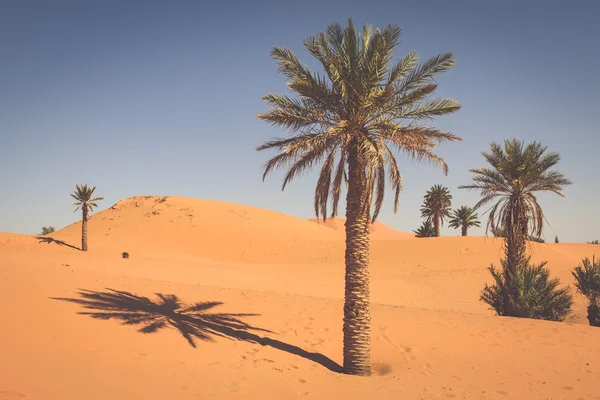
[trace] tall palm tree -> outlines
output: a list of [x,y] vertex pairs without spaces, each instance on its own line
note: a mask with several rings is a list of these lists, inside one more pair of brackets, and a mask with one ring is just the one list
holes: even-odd
[[438,184],[433,186],[427,191],[423,205],[421,209],[421,213],[422,217],[426,218],[433,222],[436,237],[440,237],[440,227],[443,226],[443,220],[450,217],[452,195],[450,195],[448,188],[442,186]]
[[449,99],[426,99],[437,87],[434,76],[451,68],[456,61],[451,53],[436,55],[422,64],[414,51],[395,62],[391,61],[401,33],[399,26],[389,25],[381,30],[365,26],[358,33],[350,18],[346,27],[330,24],[326,31],[304,41],[305,48],[322,66],[324,74],[313,73],[300,63],[295,54],[287,48],[274,47],[270,54],[278,62],[278,69],[288,80],[287,85],[298,97],[270,94],[263,98],[271,108],[257,117],[273,125],[289,129],[294,134],[288,138],[275,138],[259,146],[256,150],[277,150],[279,154],[270,159],[264,166],[263,180],[274,168],[289,167],[283,181],[282,190],[299,174],[322,161],[314,199],[314,207],[317,218],[326,219],[328,201],[332,204],[331,217],[336,216],[343,183],[347,184],[346,205],[345,297],[344,310],[344,371],[349,374],[370,375],[369,223],[377,219],[384,197],[386,173],[394,193],[394,211],[397,211],[399,194],[402,188],[402,179],[392,148],[419,159],[441,166],[447,174],[446,162],[432,151],[439,142],[461,140],[456,136],[418,122],[459,110],[459,103]]
[[470,207],[462,205],[459,209],[454,210],[450,218],[449,223],[449,227],[457,229],[461,228],[462,236],[467,236],[468,228],[473,227],[480,227],[480,222],[478,219],[478,214]]
[[504,146],[494,143],[490,143],[490,153],[481,153],[492,168],[476,168],[468,170],[474,174],[473,184],[461,186],[458,188],[479,190],[483,198],[476,204],[475,209],[493,201],[497,201],[489,211],[487,230],[495,231],[504,230],[506,238],[507,266],[513,275],[517,273],[517,269],[525,260],[526,242],[530,232],[536,237],[540,237],[543,229],[544,214],[535,194],[537,192],[552,192],[562,196],[563,187],[572,183],[560,172],[549,170],[561,160],[558,152],[546,153],[547,148],[536,141],[527,145],[516,139],[504,140]]
[[76,185],[76,190],[71,195],[77,202],[73,203],[72,206],[77,206],[75,212],[81,209],[82,211],[82,244],[81,251],[87,251],[87,229],[88,213],[93,211],[94,207],[98,208],[96,202],[104,199],[101,197],[92,198],[93,192],[95,191],[95,187],[90,187],[85,184],[81,185]]

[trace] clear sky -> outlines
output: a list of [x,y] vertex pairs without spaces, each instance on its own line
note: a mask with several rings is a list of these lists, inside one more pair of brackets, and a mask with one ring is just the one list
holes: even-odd
[[[488,149],[488,143],[514,137],[528,141],[537,140],[561,154],[560,170],[575,183],[565,190],[566,198],[543,194],[540,200],[550,222],[562,242],[600,239],[597,114],[600,110],[599,2],[590,0],[558,1],[315,1],[60,1],[44,2],[6,0],[0,7],[0,231],[35,234],[46,224],[61,228],[81,218],[69,207],[76,182],[95,185],[97,194],[106,198],[99,206],[103,210],[124,198],[136,195],[172,195],[221,200],[262,207],[304,218],[313,217],[314,173],[302,177],[281,193],[281,173],[261,182],[261,167],[271,154],[253,150],[268,138],[288,135],[254,118],[268,107],[260,98],[269,92],[286,93],[286,86],[268,52],[275,45],[290,47],[310,67],[316,66],[302,46],[303,39],[324,30],[329,22],[343,23],[351,16],[356,25],[370,24],[376,27],[391,23],[401,25],[404,35],[396,56],[415,49],[424,59],[441,52],[455,52],[456,68],[440,76],[438,95],[459,100],[464,108],[456,114],[436,119],[436,126],[462,136],[463,142],[441,146],[438,153],[447,159],[451,173],[446,177],[436,167],[416,164],[400,156],[405,185],[398,214],[394,214],[389,196],[380,219],[394,228],[409,231],[420,226],[419,208],[426,189],[438,182],[450,188],[455,208],[478,201],[476,192],[459,191],[456,186],[471,182],[469,168],[485,165],[480,152]],[[458,231],[444,227],[442,234],[457,235]],[[554,231],[546,229],[546,240],[554,240]],[[475,229],[472,234],[484,234],[483,229]]]

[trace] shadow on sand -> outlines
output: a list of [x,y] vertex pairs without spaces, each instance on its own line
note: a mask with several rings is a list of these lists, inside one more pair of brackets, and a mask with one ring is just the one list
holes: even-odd
[[48,243],[48,244],[52,243],[56,244],[60,246],[64,246],[77,250],[81,250],[80,248],[76,247],[65,242],[64,241],[52,238],[51,237],[37,236],[37,239],[41,242]]
[[81,298],[51,298],[79,304],[89,311],[83,311],[78,313],[99,319],[115,319],[121,321],[125,325],[142,325],[138,332],[145,333],[153,333],[163,328],[174,328],[185,338],[192,347],[196,347],[195,340],[213,341],[211,335],[259,344],[290,353],[317,363],[334,372],[342,372],[342,367],[331,359],[319,353],[312,353],[293,345],[269,338],[260,336],[253,332],[273,332],[252,326],[239,319],[243,317],[256,316],[260,314],[237,314],[208,312],[223,303],[219,302],[201,302],[189,305],[182,303],[176,295],[165,295],[158,292],[156,301],[127,292],[110,289],[106,291],[100,292],[85,290],[78,291]]

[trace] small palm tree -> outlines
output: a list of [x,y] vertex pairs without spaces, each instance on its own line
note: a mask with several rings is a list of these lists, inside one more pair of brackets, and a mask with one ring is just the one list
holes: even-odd
[[466,206],[462,206],[458,209],[454,210],[449,221],[449,227],[456,229],[461,229],[462,236],[467,236],[468,228],[473,227],[480,227],[480,222],[478,219],[478,214],[474,212],[473,208]]
[[87,251],[87,229],[88,213],[92,212],[94,207],[98,208],[96,202],[104,199],[101,197],[91,198],[95,190],[95,187],[90,187],[85,184],[82,185],[76,185],[76,190],[71,195],[77,202],[73,203],[72,206],[77,206],[75,212],[81,209],[82,211],[82,244],[81,251]]
[[591,262],[587,257],[582,260],[582,265],[578,265],[572,272],[576,282],[575,283],[577,290],[587,297],[589,304],[587,309],[588,311],[588,320],[591,326],[600,326],[600,260],[596,261],[593,257]]
[[264,97],[271,107],[266,113],[258,115],[260,119],[293,132],[293,137],[272,139],[260,146],[256,150],[276,150],[280,153],[265,163],[263,179],[275,168],[289,167],[283,181],[282,190],[299,174],[322,162],[314,199],[316,217],[327,218],[327,205],[331,199],[332,217],[337,215],[342,186],[347,183],[346,208],[346,269],[344,315],[344,371],[349,374],[370,375],[370,358],[369,224],[377,218],[384,199],[386,178],[390,181],[394,194],[394,210],[397,210],[402,180],[393,150],[399,150],[418,160],[425,160],[441,166],[447,172],[446,162],[432,152],[438,143],[460,140],[457,136],[419,123],[437,116],[456,112],[460,107],[458,102],[448,99],[427,99],[437,88],[434,76],[451,68],[455,61],[451,53],[435,56],[420,65],[417,53],[411,52],[396,62],[391,61],[401,33],[400,27],[390,25],[381,30],[366,26],[358,33],[350,19],[346,28],[331,23],[326,31],[304,41],[305,48],[322,66],[324,74],[313,73],[306,68],[288,48],[274,47],[270,55],[277,61],[279,71],[288,79],[287,86],[299,96],[295,98],[271,93]]
[[428,219],[433,222],[436,237],[440,237],[440,227],[443,226],[443,220],[450,217],[452,195],[450,195],[448,188],[438,184],[434,186],[427,191],[421,211],[421,216]]
[[427,220],[426,219],[418,229],[413,231],[415,233],[415,237],[419,238],[434,237],[435,235],[435,230],[431,221]]
[[562,196],[563,187],[572,184],[561,172],[549,170],[560,161],[559,153],[546,153],[547,148],[536,142],[526,145],[522,142],[514,139],[504,141],[504,147],[496,143],[490,143],[490,153],[481,153],[492,168],[475,168],[470,170],[474,175],[473,184],[458,187],[462,189],[475,189],[481,192],[482,198],[473,208],[477,209],[490,202],[497,200],[489,212],[487,229],[505,231],[508,269],[516,275],[518,265],[522,265],[525,259],[526,242],[529,237],[530,228],[535,237],[541,237],[545,216],[536,196],[536,192],[552,192]]
[[41,235],[47,235],[47,234],[55,232],[55,228],[52,226],[48,226],[50,227],[43,226],[42,228]]

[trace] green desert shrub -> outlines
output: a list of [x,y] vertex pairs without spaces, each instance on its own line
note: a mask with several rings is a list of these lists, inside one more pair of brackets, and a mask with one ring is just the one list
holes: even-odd
[[50,233],[55,232],[55,228],[52,226],[48,226],[50,227],[43,226],[42,228],[41,235],[46,235]]
[[496,283],[491,286],[485,285],[481,295],[481,300],[488,304],[498,315],[557,321],[562,321],[570,314],[572,303],[572,296],[568,288],[558,288],[560,283],[558,279],[550,279],[548,270],[545,261],[538,265],[531,265],[529,258],[519,268],[517,274],[510,273],[505,259],[501,260],[502,270],[498,270],[492,265],[489,269]]
[[575,279],[575,285],[578,291],[588,298],[589,304],[587,309],[588,315],[587,314],[588,320],[591,326],[600,326],[600,260],[597,261],[593,258],[591,262],[587,257],[582,260],[582,264],[575,267],[572,273]]
[[427,220],[422,223],[422,225],[418,229],[413,231],[414,232],[416,237],[419,238],[434,237],[436,236],[436,232],[434,226],[431,221]]
[[600,244],[600,241],[598,240],[594,240],[586,243],[590,244]]

